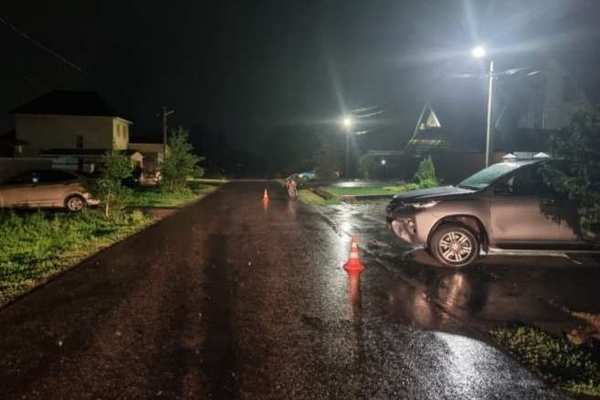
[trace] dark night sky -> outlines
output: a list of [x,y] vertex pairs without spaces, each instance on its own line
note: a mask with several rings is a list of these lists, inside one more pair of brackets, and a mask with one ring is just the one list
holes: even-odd
[[[67,66],[0,24],[0,45],[2,49],[0,107],[3,112],[51,89],[96,89],[135,123],[135,134],[158,132],[159,120],[154,116],[163,104],[178,110],[171,124],[198,125],[225,132],[236,147],[252,149],[258,138],[278,125],[326,126],[346,108],[378,105],[387,109],[381,121],[414,121],[424,99],[443,89],[457,92],[457,101],[482,95],[483,87],[460,88],[466,83],[447,83],[446,72],[461,72],[479,67],[468,58],[468,50],[476,42],[483,41],[496,47],[498,64],[529,63],[541,54],[558,54],[579,65],[580,73],[589,75],[588,84],[592,93],[598,93],[598,20],[600,0],[480,0],[352,1],[348,0],[310,1],[111,1],[94,2],[77,0],[22,1],[3,5],[0,16],[82,68],[81,73]],[[7,128],[7,116],[0,116],[0,128]]]

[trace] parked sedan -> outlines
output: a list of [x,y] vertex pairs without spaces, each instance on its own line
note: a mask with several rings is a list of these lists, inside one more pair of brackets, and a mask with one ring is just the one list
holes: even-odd
[[64,208],[73,212],[79,211],[89,205],[96,205],[100,203],[88,193],[82,183],[82,178],[75,174],[66,171],[50,170],[33,170],[15,177],[0,185],[0,207],[5,208]]
[[471,264],[483,253],[505,253],[509,251],[514,254],[525,252],[550,250],[563,251],[598,251],[598,236],[591,232],[582,232],[576,204],[565,196],[553,191],[545,184],[540,167],[542,163],[553,161],[532,159],[502,162],[480,171],[457,185],[412,191],[396,195],[387,208],[387,222],[392,231],[402,240],[417,248],[426,248],[443,266],[460,267]]

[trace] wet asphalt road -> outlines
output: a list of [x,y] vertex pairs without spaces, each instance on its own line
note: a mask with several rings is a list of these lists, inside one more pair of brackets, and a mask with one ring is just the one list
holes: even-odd
[[[262,182],[235,182],[141,233],[93,257],[75,269],[0,311],[0,397],[4,399],[138,399],[143,398],[242,399],[557,399],[565,396],[549,388],[505,355],[486,343],[483,331],[492,322],[534,319],[552,326],[561,322],[559,307],[573,307],[577,311],[594,311],[593,280],[598,281],[600,268],[558,260],[545,269],[509,267],[502,259],[462,272],[443,271],[400,258],[401,250],[382,225],[377,206],[325,208],[319,209],[288,201],[278,184]],[[360,233],[366,270],[362,274],[349,276],[341,267],[349,252],[349,233]],[[569,268],[576,268],[575,295],[571,298],[568,287]],[[268,185],[272,200],[267,205],[260,201],[264,187]]]

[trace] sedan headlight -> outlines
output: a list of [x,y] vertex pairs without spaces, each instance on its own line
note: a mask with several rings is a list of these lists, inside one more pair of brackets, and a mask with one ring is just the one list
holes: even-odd
[[420,202],[411,203],[407,204],[407,205],[412,207],[416,209],[423,209],[430,208],[438,204],[439,202],[440,201],[430,200],[432,201]]

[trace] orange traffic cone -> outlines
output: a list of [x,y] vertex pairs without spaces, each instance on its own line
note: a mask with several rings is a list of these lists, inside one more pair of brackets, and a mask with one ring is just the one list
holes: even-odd
[[347,271],[357,271],[359,272],[364,270],[364,267],[360,260],[359,255],[358,241],[356,236],[352,236],[350,256],[349,260],[344,264],[344,269]]
[[269,201],[269,198],[268,193],[266,188],[265,188],[263,196],[263,201]]

